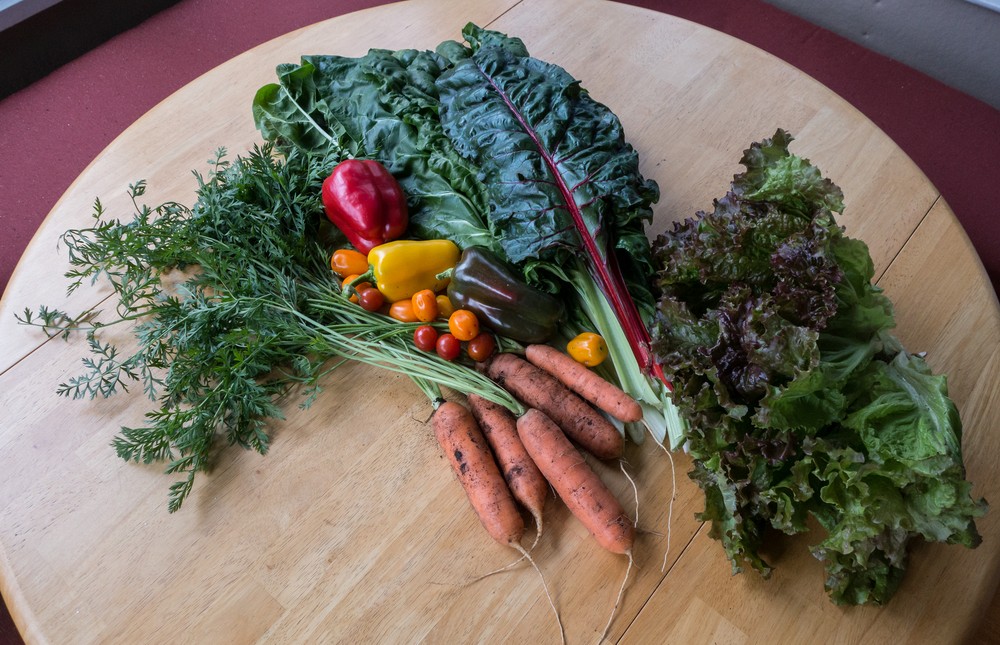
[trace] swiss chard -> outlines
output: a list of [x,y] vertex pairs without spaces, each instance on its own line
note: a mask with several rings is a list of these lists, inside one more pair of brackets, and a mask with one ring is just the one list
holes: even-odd
[[496,246],[486,218],[489,198],[477,178],[478,166],[463,159],[446,136],[438,119],[439,104],[435,80],[451,63],[435,52],[373,50],[363,57],[305,56],[299,65],[285,64],[278,67],[278,82],[259,88],[253,102],[254,117],[260,133],[283,153],[295,149],[341,159],[350,157],[375,159],[383,163],[400,183],[408,197],[412,232],[424,238],[445,238],[468,245]]
[[[410,196],[412,234],[419,237],[447,237],[462,247],[485,246],[517,265],[530,283],[565,295],[570,302],[570,324],[598,330],[608,342],[614,370],[608,374],[648,407],[646,420],[659,441],[668,433],[675,445],[682,433],[663,381],[652,377],[658,367],[650,354],[647,322],[654,311],[650,249],[644,228],[659,193],[655,183],[640,176],[637,155],[624,138],[620,121],[561,67],[530,57],[522,41],[469,24],[462,32],[467,45],[446,40],[433,52],[373,50],[359,58],[307,56],[299,65],[284,65],[278,68],[279,82],[262,88],[255,98],[254,111],[260,132],[283,149],[297,148],[345,156],[376,158],[390,169]],[[641,436],[641,428],[633,427],[633,436]]]
[[[654,366],[649,349],[649,335],[636,303],[652,307],[652,295],[648,287],[652,273],[648,240],[644,228],[659,194],[656,184],[640,176],[637,154],[626,141],[619,119],[605,106],[595,101],[565,69],[529,56],[520,41],[500,38],[471,24],[463,32],[472,54],[458,58],[438,79],[442,125],[458,151],[468,159],[479,160],[484,183],[491,200],[490,219],[503,250],[512,262],[532,264],[535,271],[552,264],[558,273],[584,272],[593,280],[615,316],[640,371],[651,374]],[[627,358],[618,354],[612,358],[621,371]]]

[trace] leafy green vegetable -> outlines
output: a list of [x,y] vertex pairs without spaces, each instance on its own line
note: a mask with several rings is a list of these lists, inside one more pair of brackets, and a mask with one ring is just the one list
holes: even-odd
[[[167,461],[167,472],[184,476],[170,487],[168,510],[176,511],[192,490],[196,474],[209,469],[220,441],[265,453],[269,445],[267,423],[284,415],[277,401],[299,388],[306,406],[320,393],[321,377],[350,359],[409,375],[427,395],[436,398],[438,385],[479,394],[518,412],[522,407],[509,394],[473,369],[412,347],[414,324],[404,324],[364,310],[341,295],[340,285],[328,265],[329,247],[338,242],[322,211],[319,186],[328,172],[329,159],[292,150],[283,162],[275,158],[267,145],[229,163],[218,153],[211,176],[199,179],[198,199],[192,208],[170,203],[153,208],[135,202],[145,192],[143,182],[131,188],[137,211],[131,220],[109,219],[98,201],[92,228],[67,232],[63,237],[73,268],[71,290],[102,277],[109,281],[119,302],[110,321],[99,324],[96,310],[75,315],[44,307],[35,312],[26,310],[21,320],[59,333],[86,329],[93,358],[83,360],[88,372],[60,387],[60,393],[76,398],[112,395],[137,380],[160,407],[146,414],[146,426],[123,429],[113,445],[121,458],[149,463]],[[106,325],[136,322],[137,350],[129,356],[99,339]],[[172,287],[172,272],[191,269],[178,286]]]
[[715,202],[714,210],[679,223],[654,241],[662,294],[653,331],[654,350],[675,386],[674,398],[690,426],[686,446],[695,461],[691,476],[705,492],[706,506],[700,518],[711,522],[711,534],[721,542],[736,571],[748,566],[768,576],[771,568],[758,553],[770,530],[793,534],[806,531],[808,517],[814,517],[827,534],[811,551],[826,564],[826,588],[837,604],[885,603],[897,588],[906,565],[907,546],[914,537],[975,547],[981,541],[973,519],[985,513],[985,501],[973,499],[961,459],[961,418],[948,396],[945,376],[933,375],[922,358],[908,353],[891,333],[894,323],[891,303],[871,281],[875,272],[866,245],[845,235],[832,214],[843,210],[843,193],[808,162],[788,152],[791,137],[779,129],[773,138],[752,145],[741,160],[747,171],[735,177],[729,193]]
[[[413,199],[414,236],[447,237],[462,247],[484,245],[519,266],[530,283],[561,294],[570,302],[571,324],[599,332],[608,341],[614,370],[606,374],[647,405],[647,421],[659,441],[669,431],[675,440],[682,432],[662,380],[655,379],[647,326],[654,309],[651,252],[644,228],[659,193],[655,183],[640,177],[636,152],[625,141],[620,122],[608,108],[594,100],[563,68],[530,57],[522,41],[469,23],[462,32],[468,46],[448,40],[432,52],[370,50],[363,58],[304,57],[300,65],[278,67],[279,83],[262,87],[253,104],[259,130],[281,148],[374,157],[387,165]],[[643,428],[632,427],[633,437],[642,437]]]
[[[564,68],[530,57],[522,43],[468,24],[463,32],[471,53],[458,59],[438,78],[441,123],[454,146],[466,159],[479,160],[482,180],[490,197],[490,223],[508,259],[523,266],[538,281],[542,272],[579,288],[570,296],[586,326],[595,327],[608,341],[612,359],[625,389],[645,402],[660,404],[652,385],[642,372],[651,373],[654,365],[648,350],[649,336],[639,308],[651,315],[653,298],[650,288],[653,275],[649,245],[644,226],[652,217],[651,205],[660,197],[655,183],[640,176],[637,154],[626,141],[620,122],[610,109],[594,100]],[[612,317],[590,314],[609,307]]]
[[253,101],[253,113],[260,133],[284,153],[296,150],[338,158],[352,157],[377,159],[395,176],[408,196],[413,233],[425,238],[445,238],[491,248],[496,246],[486,218],[489,198],[477,177],[479,167],[462,159],[445,135],[438,118],[439,103],[435,80],[451,63],[434,52],[372,50],[360,59],[335,56],[305,56],[299,65],[284,64],[277,68],[279,82],[260,87]]

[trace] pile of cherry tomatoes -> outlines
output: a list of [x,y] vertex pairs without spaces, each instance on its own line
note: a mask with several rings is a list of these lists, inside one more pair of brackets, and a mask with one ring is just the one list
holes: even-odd
[[[477,362],[485,361],[496,351],[497,343],[493,334],[481,330],[478,318],[473,311],[465,309],[455,309],[447,295],[428,289],[420,290],[408,298],[387,304],[384,294],[368,282],[353,284],[350,300],[357,303],[365,310],[385,314],[398,321],[409,323],[418,322],[427,323],[417,327],[414,332],[413,341],[415,346],[422,351],[433,351],[446,360],[455,360],[461,356],[464,344],[465,351],[469,358]],[[367,261],[360,253],[356,259],[349,254],[339,253],[336,260],[353,259],[357,266],[350,266],[345,260],[341,266],[332,261],[332,268],[342,279],[342,285],[352,284],[367,268]],[[444,325],[434,325],[434,321],[447,322],[447,331],[438,329]]]

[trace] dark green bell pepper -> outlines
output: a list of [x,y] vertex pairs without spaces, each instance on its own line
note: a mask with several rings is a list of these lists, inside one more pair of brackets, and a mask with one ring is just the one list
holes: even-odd
[[508,264],[484,247],[474,246],[465,248],[458,263],[450,274],[451,280],[447,289],[448,296],[455,308],[467,309],[475,313],[481,325],[500,335],[525,344],[544,342],[554,336],[563,317],[565,309],[561,300],[552,295],[532,287],[519,278]]

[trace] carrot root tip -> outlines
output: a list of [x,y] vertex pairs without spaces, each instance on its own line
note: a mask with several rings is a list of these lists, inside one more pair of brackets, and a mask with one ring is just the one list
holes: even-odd
[[561,617],[548,588],[543,574],[533,559],[525,548],[518,543],[513,543],[509,545],[522,553],[522,559],[527,559],[538,575],[542,585],[543,590],[555,617],[560,635],[561,643],[565,645],[566,641],[565,632]]
[[628,565],[615,601],[611,614],[605,627],[599,639],[598,643],[603,642],[607,636],[621,602],[631,570],[634,564],[634,560],[631,549],[624,554],[628,556]]

